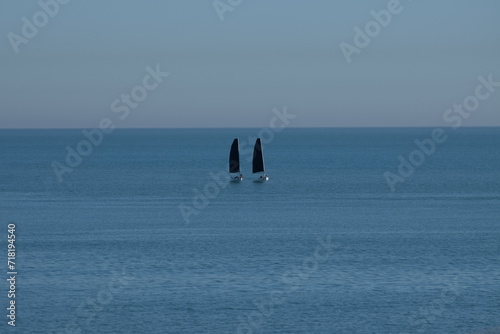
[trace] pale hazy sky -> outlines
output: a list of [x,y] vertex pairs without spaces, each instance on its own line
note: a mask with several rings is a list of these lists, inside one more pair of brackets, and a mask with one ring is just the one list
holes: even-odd
[[[339,46],[342,41],[353,45],[356,25],[363,29],[373,18],[370,12],[386,9],[390,1],[312,0],[243,0],[219,0],[224,4],[237,4],[224,13],[222,22],[211,1],[73,0],[63,5],[52,16],[38,13],[41,9],[39,2],[10,0],[0,2],[0,128],[55,128],[64,127],[93,128],[103,118],[110,118],[119,127],[266,127],[273,116],[271,109],[287,106],[288,112],[298,115],[290,125],[299,127],[320,126],[442,126],[444,111],[475,92],[479,75],[486,77],[491,73],[496,81],[500,81],[500,0],[401,0],[400,14],[392,14],[392,20],[348,63]],[[143,81],[147,65],[154,69],[159,63],[161,71],[171,73],[122,120],[112,111],[111,104]],[[500,126],[500,86],[463,124],[468,126],[489,125]],[[36,34],[25,26],[23,38],[23,17],[40,25]],[[25,39],[15,53],[10,32]],[[40,0],[48,5],[47,10],[55,12],[54,0]],[[118,100],[115,109],[126,105]]]

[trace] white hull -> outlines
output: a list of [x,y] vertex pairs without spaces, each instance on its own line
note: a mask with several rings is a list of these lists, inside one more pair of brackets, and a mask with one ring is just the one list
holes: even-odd
[[254,182],[258,182],[261,183],[265,182],[269,180],[269,177],[266,175],[257,175],[256,180],[255,178]]
[[235,174],[230,174],[230,181],[233,182],[240,182],[244,179],[243,178],[241,175]]

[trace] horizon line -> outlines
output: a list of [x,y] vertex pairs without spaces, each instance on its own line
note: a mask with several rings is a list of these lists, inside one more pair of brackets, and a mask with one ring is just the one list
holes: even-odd
[[[416,128],[445,128],[450,129],[454,127],[450,126],[312,126],[306,127],[284,127],[283,129],[359,129],[398,129],[409,128],[407,129]],[[119,130],[149,130],[147,129],[156,130],[162,129],[169,130],[208,129],[256,129],[269,128],[267,127],[117,127],[112,131]],[[20,128],[22,127],[4,128],[0,128],[0,130],[73,130],[94,129],[99,127],[88,128],[90,127],[50,127],[38,128],[34,127]],[[476,126],[461,126],[458,128],[498,128],[500,125],[478,125]]]

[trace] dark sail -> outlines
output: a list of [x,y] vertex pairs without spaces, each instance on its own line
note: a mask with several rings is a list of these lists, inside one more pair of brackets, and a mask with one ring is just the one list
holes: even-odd
[[239,141],[237,137],[233,142],[231,148],[229,159],[229,173],[239,173],[240,171],[239,158]]
[[256,142],[254,147],[253,158],[253,173],[264,172],[264,163],[262,147],[261,140],[259,137]]

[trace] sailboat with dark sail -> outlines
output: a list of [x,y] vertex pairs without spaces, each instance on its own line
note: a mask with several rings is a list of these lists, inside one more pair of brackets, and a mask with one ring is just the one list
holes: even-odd
[[239,139],[235,138],[232,144],[229,157],[229,168],[230,180],[233,182],[239,182],[243,180],[243,176],[240,172],[239,151]]
[[268,177],[265,173],[265,172],[262,143],[260,138],[257,138],[254,148],[253,155],[253,174],[257,176],[258,177],[254,180],[257,182],[264,182],[270,179]]

